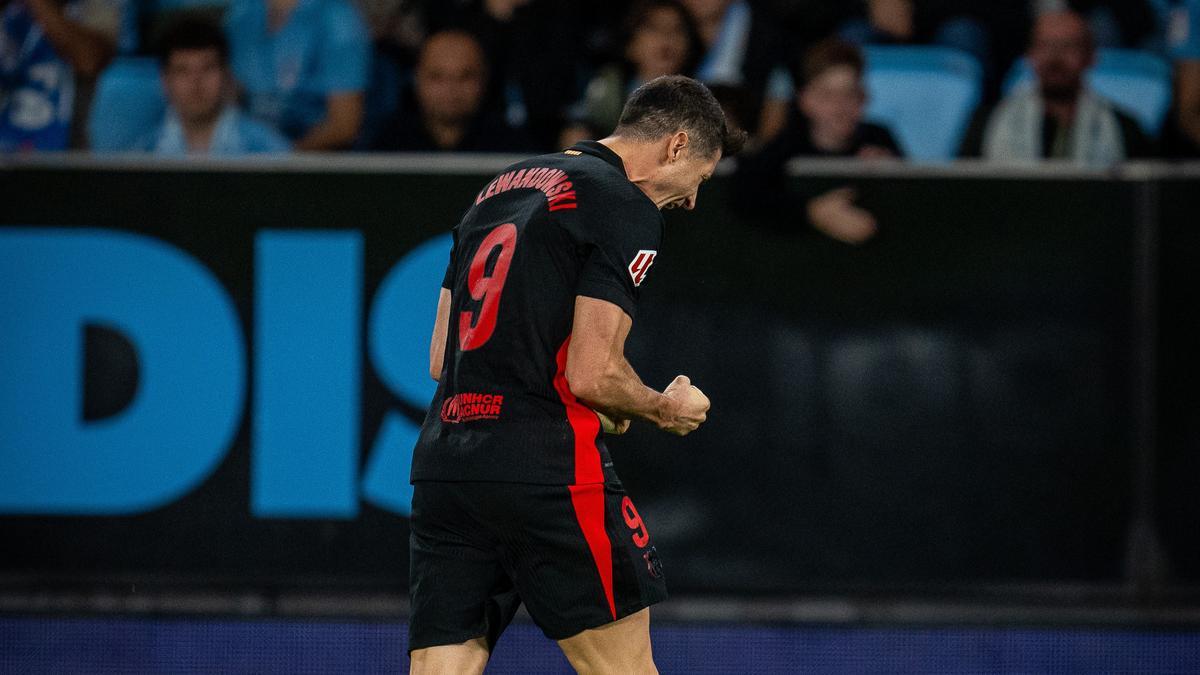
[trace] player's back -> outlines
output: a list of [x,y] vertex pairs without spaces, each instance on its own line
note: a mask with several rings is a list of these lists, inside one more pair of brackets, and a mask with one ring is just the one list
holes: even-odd
[[412,480],[481,480],[560,484],[602,480],[610,465],[595,414],[576,401],[564,376],[576,295],[587,295],[615,303],[632,316],[638,288],[657,251],[662,233],[662,218],[657,208],[625,175],[619,156],[599,143],[585,142],[561,153],[536,157],[509,167],[486,185],[455,230],[455,242],[443,286],[451,291],[452,304],[440,384],[414,453]]

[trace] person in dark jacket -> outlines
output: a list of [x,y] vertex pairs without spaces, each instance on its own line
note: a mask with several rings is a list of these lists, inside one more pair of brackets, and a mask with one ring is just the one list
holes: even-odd
[[569,114],[570,123],[560,135],[559,146],[568,147],[581,140],[604,137],[616,127],[626,99],[638,86],[659,76],[677,74],[693,75],[699,62],[701,45],[699,37],[690,15],[679,0],[640,0],[634,7],[627,20],[621,60],[602,66],[588,83],[582,98],[573,105]]
[[414,96],[406,97],[411,103],[401,109],[373,145],[376,150],[426,152],[450,151],[467,152],[530,152],[533,145],[523,130],[510,126],[497,110],[483,106],[487,80],[487,66],[482,48],[471,34],[458,30],[446,30],[432,35],[425,41],[415,71]]
[[1072,11],[1060,11],[1041,14],[1036,21],[1028,56],[1037,78],[1036,86],[1017,88],[993,108],[978,111],[959,154],[968,157],[978,157],[997,162],[1033,162],[1043,159],[1067,160],[1082,166],[1103,167],[1129,159],[1153,155],[1153,147],[1134,119],[1087,86],[1086,74],[1095,61],[1095,46],[1090,27],[1082,16]]
[[[827,40],[813,47],[805,56],[799,78],[802,84],[795,97],[795,106],[786,128],[756,153],[741,160],[735,181],[736,199],[742,211],[779,225],[779,214],[803,214],[812,226],[828,236],[846,243],[860,244],[874,236],[877,226],[874,216],[854,203],[855,191],[847,187],[820,194],[797,194],[786,190],[784,175],[786,162],[795,157],[857,158],[865,159],[900,158],[904,154],[888,128],[863,121],[867,98],[863,84],[864,60],[857,47],[837,40]],[[785,217],[784,225],[789,228],[795,221]]]
[[882,126],[863,121],[867,98],[862,79],[865,66],[861,52],[855,46],[836,40],[827,40],[813,47],[804,58],[801,75],[802,85],[795,97],[795,105],[787,128],[763,149],[763,154],[775,154],[784,159],[799,156],[828,157],[898,157],[903,154],[889,130]]

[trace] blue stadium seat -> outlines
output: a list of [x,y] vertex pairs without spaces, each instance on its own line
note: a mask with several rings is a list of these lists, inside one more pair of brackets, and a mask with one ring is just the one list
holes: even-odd
[[964,133],[982,94],[982,69],[974,58],[964,53],[944,47],[921,47],[869,46],[864,49],[867,63],[866,82],[869,98],[866,118],[870,121],[887,125],[909,158],[918,161],[946,161],[955,158]]
[[143,57],[124,57],[114,60],[98,79],[89,116],[88,136],[91,149],[98,152],[110,152],[131,150],[138,139],[153,129],[163,117],[165,102],[161,88],[158,65],[156,59]]
[[[1172,93],[1172,76],[1170,66],[1162,59],[1150,53],[1138,50],[1118,49],[1101,49],[1098,53],[1097,65],[1089,72],[1088,83],[1093,89],[1111,101],[1136,120],[1149,135],[1158,136],[1171,103]],[[1027,59],[1020,59],[1010,70],[1005,80],[1003,89],[1006,94],[1017,87],[1032,85],[1034,75]]]

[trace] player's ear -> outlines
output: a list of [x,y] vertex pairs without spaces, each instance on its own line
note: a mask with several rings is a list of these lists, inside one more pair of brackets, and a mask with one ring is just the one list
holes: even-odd
[[688,146],[689,140],[687,132],[681,130],[671,136],[668,148],[668,158],[669,162],[677,161],[683,158],[684,153]]

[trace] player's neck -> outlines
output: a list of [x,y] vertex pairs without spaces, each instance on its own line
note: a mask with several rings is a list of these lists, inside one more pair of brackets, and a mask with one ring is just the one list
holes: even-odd
[[660,210],[669,199],[667,195],[661,194],[652,187],[654,177],[658,174],[660,148],[654,145],[633,141],[617,136],[610,136],[598,141],[602,145],[606,146],[621,158],[627,178],[639,188]]

